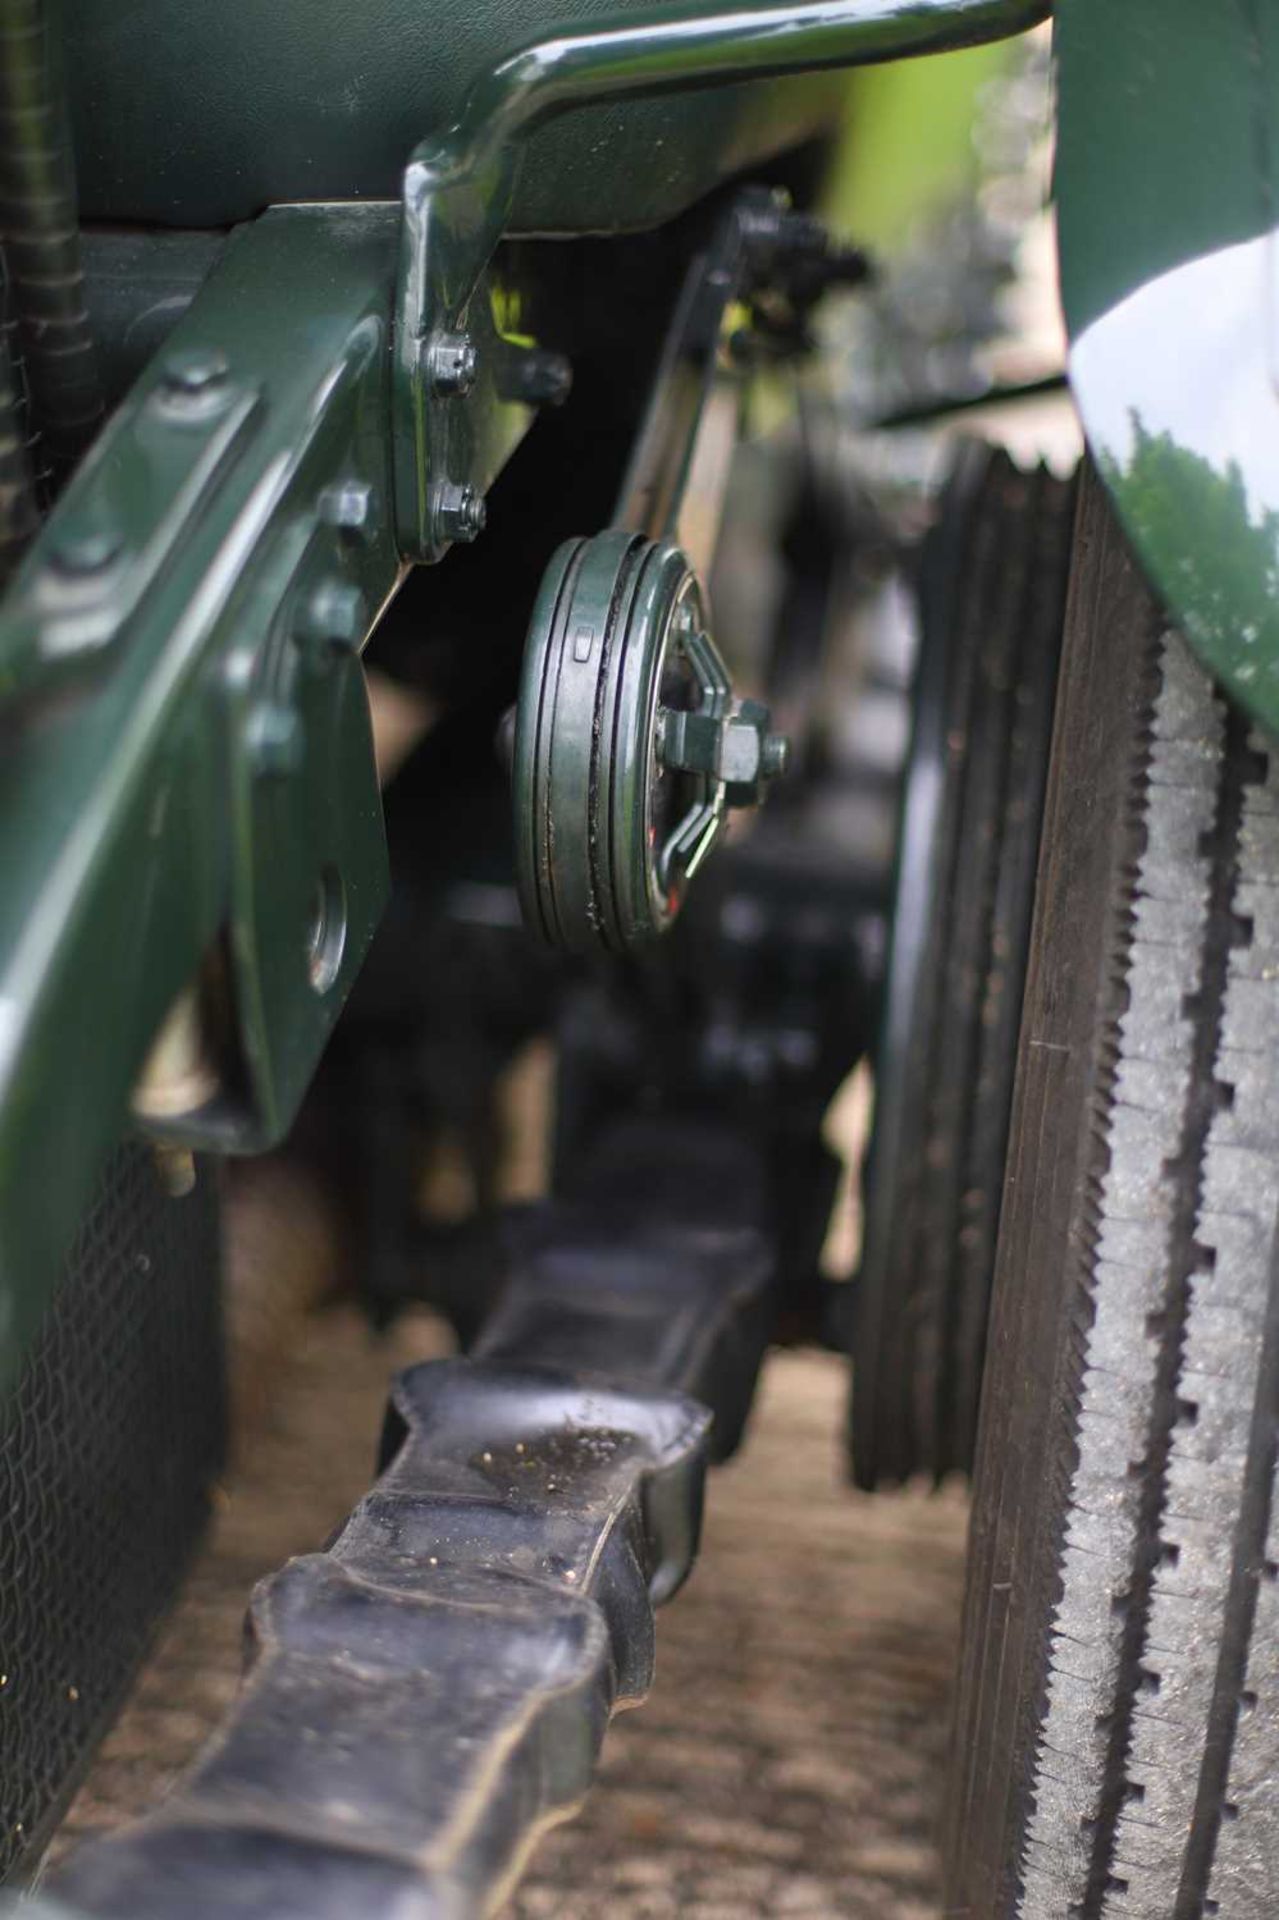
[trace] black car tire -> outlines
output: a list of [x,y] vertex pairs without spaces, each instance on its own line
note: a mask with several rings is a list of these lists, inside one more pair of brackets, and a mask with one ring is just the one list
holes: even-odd
[[918,581],[921,643],[894,889],[893,932],[875,1068],[875,1117],[865,1185],[865,1234],[852,1319],[852,1454],[855,1479],[864,1488],[971,1471],[1044,794],[1074,521],[1074,480],[1017,468],[1004,451],[974,441],[963,446],[921,556]]
[[1082,491],[1043,833],[982,1406],[948,1825],[948,1916],[1259,1920],[1279,1907],[1279,1519],[1273,1500],[1279,1409],[1279,1291],[1275,1279],[1279,1204],[1279,756],[1226,701],[1160,613],[1132,561],[1095,474]]

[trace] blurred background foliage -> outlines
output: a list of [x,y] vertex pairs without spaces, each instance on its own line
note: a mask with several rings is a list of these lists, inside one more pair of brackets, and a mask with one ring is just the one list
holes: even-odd
[[1002,43],[956,53],[860,70],[851,80],[845,129],[826,195],[826,211],[837,227],[857,232],[858,240],[885,256],[899,249],[911,232],[940,207],[973,193],[982,169],[975,133],[984,92],[1006,75],[1021,56],[1015,43]]

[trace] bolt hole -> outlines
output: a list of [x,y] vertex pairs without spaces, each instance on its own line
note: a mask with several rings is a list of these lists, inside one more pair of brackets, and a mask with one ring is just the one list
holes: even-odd
[[340,970],[347,932],[347,913],[345,889],[341,874],[335,865],[329,864],[323,868],[316,882],[306,934],[306,955],[309,978],[316,994],[325,994],[333,985]]

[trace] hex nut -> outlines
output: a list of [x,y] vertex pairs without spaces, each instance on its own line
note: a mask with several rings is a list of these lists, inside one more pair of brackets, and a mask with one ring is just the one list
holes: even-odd
[[487,510],[485,499],[472,485],[443,481],[434,488],[433,515],[437,537],[441,542],[468,543],[476,539],[486,526]]
[[464,396],[472,390],[478,374],[479,356],[475,343],[467,332],[441,331],[432,336],[425,347],[424,366],[429,386],[435,394],[450,396]]
[[367,608],[364,594],[352,583],[339,579],[321,581],[305,600],[301,609],[297,630],[302,638],[329,646],[343,652],[357,650],[367,631]]

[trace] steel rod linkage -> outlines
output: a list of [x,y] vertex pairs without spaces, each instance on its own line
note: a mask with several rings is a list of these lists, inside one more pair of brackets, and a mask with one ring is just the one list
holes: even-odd
[[809,0],[804,4],[745,6],[726,11],[662,9],[530,44],[503,59],[473,87],[454,126],[419,143],[404,174],[395,355],[396,508],[398,536],[406,556],[437,560],[456,534],[440,520],[441,488],[475,484],[483,477],[484,437],[471,429],[452,392],[441,395],[434,365],[440,344],[467,332],[472,317],[482,321],[488,300],[476,296],[509,216],[526,133],[558,114],[601,100],[784,76],[916,56],[1008,37],[1048,17],[1051,0]]

